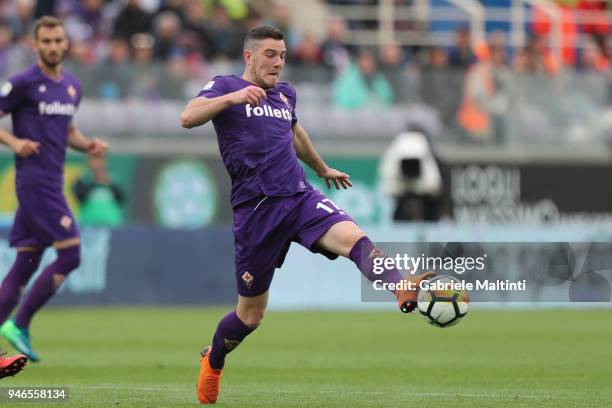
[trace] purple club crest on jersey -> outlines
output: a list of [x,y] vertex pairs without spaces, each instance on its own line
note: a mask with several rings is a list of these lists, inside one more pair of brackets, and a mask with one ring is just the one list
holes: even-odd
[[282,101],[290,108],[292,106],[290,106],[288,98],[281,92],[279,92],[279,96]]
[[250,289],[253,283],[254,279],[254,277],[247,271],[245,271],[242,275],[241,277],[246,286],[246,287]]

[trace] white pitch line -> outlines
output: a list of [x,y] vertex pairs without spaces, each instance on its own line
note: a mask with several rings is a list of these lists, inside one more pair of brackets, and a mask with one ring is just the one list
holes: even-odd
[[[452,397],[498,399],[537,399],[560,400],[569,400],[580,401],[583,399],[569,396],[547,395],[494,394],[488,393],[457,393],[406,391],[401,391],[401,396],[428,397]],[[87,385],[69,386],[68,389],[86,389],[84,390],[99,389],[158,392],[159,391],[180,393],[193,391],[193,387],[150,387],[122,385],[101,385]],[[378,391],[368,391],[344,390],[340,388],[328,389],[315,390],[318,392],[338,394],[336,393],[359,395],[378,395],[383,396],[388,395],[388,392]],[[295,390],[257,390],[256,393],[261,394],[301,394],[306,391]],[[243,392],[247,389],[253,390],[252,388],[240,387],[225,387],[224,390],[228,391]]]

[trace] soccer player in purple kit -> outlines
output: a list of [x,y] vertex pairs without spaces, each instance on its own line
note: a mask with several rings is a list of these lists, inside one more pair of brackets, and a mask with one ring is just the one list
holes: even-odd
[[[269,288],[275,268],[280,268],[292,241],[331,259],[343,256],[352,260],[367,279],[406,284],[407,280],[417,287],[420,280],[430,277],[432,273],[403,277],[395,268],[378,275],[373,274],[373,258],[385,256],[357,226],[351,217],[309,184],[299,159],[308,165],[331,187],[332,182],[336,189],[351,187],[349,175],[327,166],[315,149],[307,133],[296,119],[296,92],[292,86],[278,79],[285,63],[286,51],[283,33],[274,27],[258,26],[248,31],[244,44],[245,69],[242,76],[217,76],[205,86],[196,98],[189,102],[181,116],[182,127],[193,128],[212,120],[216,131],[221,155],[232,181],[231,204],[234,212],[235,268],[238,296],[237,308],[220,321],[210,346],[201,352],[200,372],[196,388],[199,401],[204,404],[216,402],[226,355],[237,347],[261,323],[268,300]],[[405,289],[395,292],[401,311],[413,311],[418,291]]]
[[[29,328],[32,317],[53,295],[69,273],[78,267],[80,262],[80,237],[74,218],[63,194],[63,170],[67,146],[93,156],[103,156],[108,148],[103,140],[86,138],[73,123],[73,118],[81,99],[81,87],[77,78],[62,69],[61,63],[68,49],[68,41],[62,21],[46,15],[36,22],[34,28],[35,47],[38,57],[37,64],[14,76],[0,88],[0,115],[12,114],[14,135],[0,128],[0,142],[11,148],[15,154],[16,176],[16,193],[19,204],[10,235],[10,245],[18,250],[16,260],[0,287],[0,333],[20,352],[24,354],[32,361],[38,361],[39,357],[32,348],[29,333]],[[19,302],[22,292],[37,269],[46,248],[52,245],[58,254],[56,260],[45,268],[25,296],[12,320],[7,320]]]

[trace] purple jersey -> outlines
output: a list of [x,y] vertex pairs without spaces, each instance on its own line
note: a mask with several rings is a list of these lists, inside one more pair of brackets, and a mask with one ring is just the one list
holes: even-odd
[[[223,161],[232,181],[231,203],[234,208],[243,203],[259,196],[284,197],[313,189],[306,179],[306,175],[298,160],[293,143],[293,126],[297,121],[295,110],[296,102],[296,92],[288,83],[280,82],[273,88],[266,90],[267,98],[261,102],[260,106],[252,106],[248,104],[235,105],[219,113],[213,120]],[[217,76],[205,86],[198,96],[213,98],[237,91],[253,84],[237,76]]]
[[76,77],[64,71],[60,80],[54,80],[43,73],[37,64],[11,78],[8,82],[0,87],[0,114],[12,114],[13,132],[17,138],[33,140],[40,143],[40,153],[24,158],[16,157],[16,188],[32,185],[46,185],[61,189],[63,185],[63,172],[70,124],[81,100],[81,86]]

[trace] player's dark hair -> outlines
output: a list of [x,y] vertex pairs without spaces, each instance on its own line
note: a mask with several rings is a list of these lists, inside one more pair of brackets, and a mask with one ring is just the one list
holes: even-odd
[[250,42],[260,40],[271,38],[277,40],[284,40],[284,33],[277,28],[271,26],[261,25],[252,28],[248,31],[245,37],[244,44],[244,49],[246,49],[250,46]]
[[34,27],[33,31],[35,39],[38,38],[38,32],[42,27],[51,29],[56,27],[60,27],[64,28],[63,21],[55,17],[51,16],[44,16],[35,21]]

